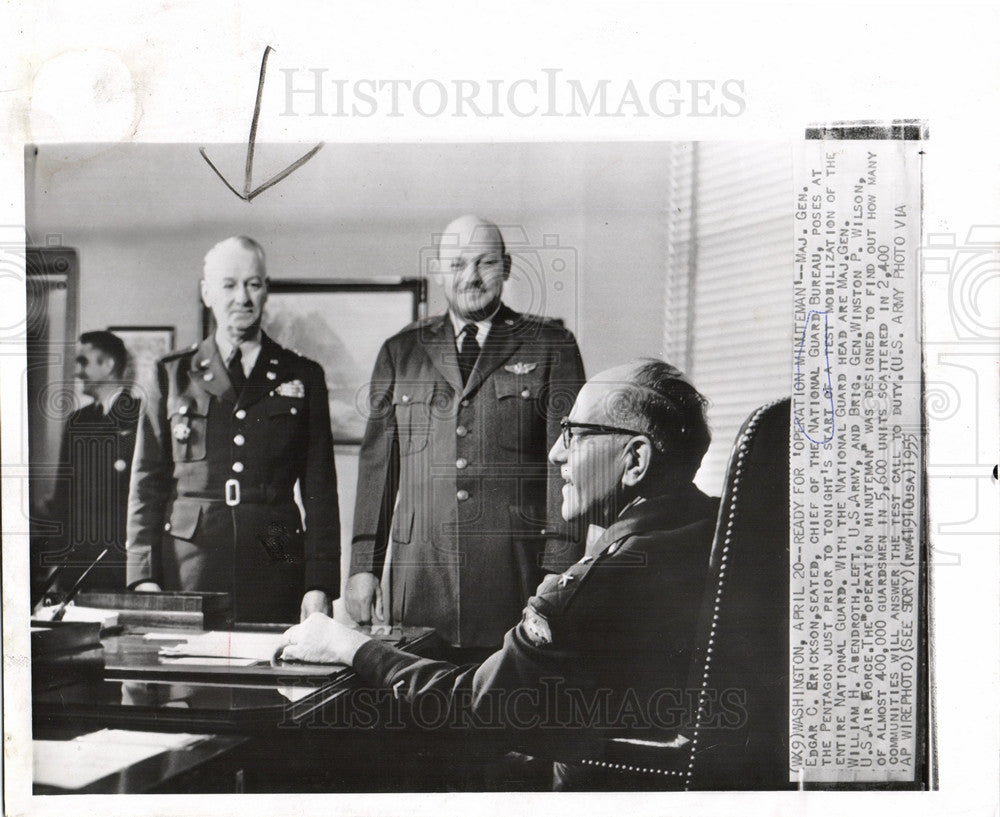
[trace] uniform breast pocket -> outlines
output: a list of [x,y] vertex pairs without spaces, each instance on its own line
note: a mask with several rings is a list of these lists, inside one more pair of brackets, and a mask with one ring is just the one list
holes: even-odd
[[516,374],[502,370],[494,374],[493,379],[498,407],[499,421],[496,428],[497,442],[504,449],[525,452],[540,452],[544,456],[546,447],[545,434],[545,419],[543,409],[543,382],[540,373]]
[[194,397],[182,396],[168,405],[171,440],[174,462],[187,462],[203,460],[208,456],[206,443],[208,428],[208,418],[210,398],[207,394]]
[[305,415],[304,399],[300,398],[280,397],[268,397],[266,401],[266,409],[268,421],[267,433],[273,450],[280,450],[294,439],[300,429],[304,429]]
[[393,394],[393,405],[396,421],[401,456],[406,456],[423,450],[428,444],[431,432],[432,414],[434,407],[434,393],[433,388],[425,386],[400,385]]

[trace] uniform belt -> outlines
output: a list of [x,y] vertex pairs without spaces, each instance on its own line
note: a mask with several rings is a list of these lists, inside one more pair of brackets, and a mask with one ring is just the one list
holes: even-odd
[[265,504],[271,501],[266,490],[259,487],[248,487],[241,484],[239,480],[229,478],[221,491],[189,491],[184,493],[184,497],[224,502],[226,505],[233,506],[247,504]]

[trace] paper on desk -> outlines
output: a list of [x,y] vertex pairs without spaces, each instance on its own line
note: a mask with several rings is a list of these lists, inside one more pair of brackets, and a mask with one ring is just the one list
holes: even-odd
[[235,659],[250,659],[258,661],[270,661],[283,642],[283,633],[266,633],[211,631],[205,633],[189,637],[184,643],[160,647],[159,655],[174,657],[184,656]]
[[209,736],[203,735],[175,734],[104,729],[69,740],[33,740],[33,779],[35,783],[54,786],[65,789],[79,789],[141,761],[168,750],[186,748]]
[[179,665],[218,666],[251,666],[259,662],[257,658],[221,657],[199,656],[178,656],[166,655],[161,652],[160,659],[164,664]]

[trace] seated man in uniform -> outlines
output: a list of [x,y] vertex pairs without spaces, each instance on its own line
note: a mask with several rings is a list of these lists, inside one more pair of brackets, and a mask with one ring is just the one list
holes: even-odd
[[[460,667],[414,656],[324,617],[314,616],[286,631],[283,659],[348,664],[369,684],[389,690],[412,705],[423,695],[443,696],[451,706],[487,720],[500,716],[512,722],[491,725],[517,728],[519,743],[527,730],[540,739],[559,727],[577,742],[600,745],[600,736],[633,727],[660,708],[674,706],[687,681],[699,609],[707,576],[718,501],[703,494],[691,483],[710,441],[702,397],[677,369],[659,360],[642,360],[598,374],[584,385],[549,455],[563,476],[561,513],[567,521],[581,519],[591,524],[586,555],[563,574],[547,576],[527,603],[520,623],[506,634],[502,647],[478,666]],[[574,723],[574,713],[587,713],[587,723]],[[560,705],[552,706],[552,694],[562,695]]]

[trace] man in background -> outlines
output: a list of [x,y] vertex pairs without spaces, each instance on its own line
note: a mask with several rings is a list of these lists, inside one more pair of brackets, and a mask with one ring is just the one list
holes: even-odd
[[[127,586],[136,590],[192,590],[229,592],[237,621],[290,622],[316,612],[331,615],[331,601],[339,592],[339,513],[326,381],[322,366],[278,345],[260,329],[267,296],[267,276],[263,249],[251,238],[239,235],[216,244],[205,256],[201,293],[216,322],[215,332],[191,349],[169,355],[158,363],[156,384],[145,405],[139,429],[129,505]],[[304,521],[292,493],[297,482],[305,512]]]
[[[512,267],[498,226],[475,216],[462,216],[448,225],[438,239],[430,277],[442,286],[449,307],[445,313],[410,326],[384,342],[371,377],[370,414],[361,450],[350,571],[346,592],[347,611],[357,622],[382,621],[389,612],[394,622],[433,627],[452,648],[493,650],[518,616],[525,601],[542,576],[545,551],[565,551],[552,523],[558,503],[558,482],[550,478],[545,454],[559,436],[559,423],[583,382],[583,366],[574,336],[558,322],[516,313],[501,302],[502,291]],[[391,539],[391,609],[386,611],[379,582]]]
[[47,539],[39,555],[39,581],[51,590],[67,591],[105,548],[109,551],[87,576],[81,590],[123,591],[125,584],[125,544],[128,489],[139,414],[139,400],[130,393],[125,376],[128,360],[127,348],[119,337],[108,331],[90,331],[80,336],[76,351],[74,377],[80,382],[81,392],[93,401],[72,413],[67,421],[62,438],[54,494],[49,506],[49,518],[58,528],[58,533]]

